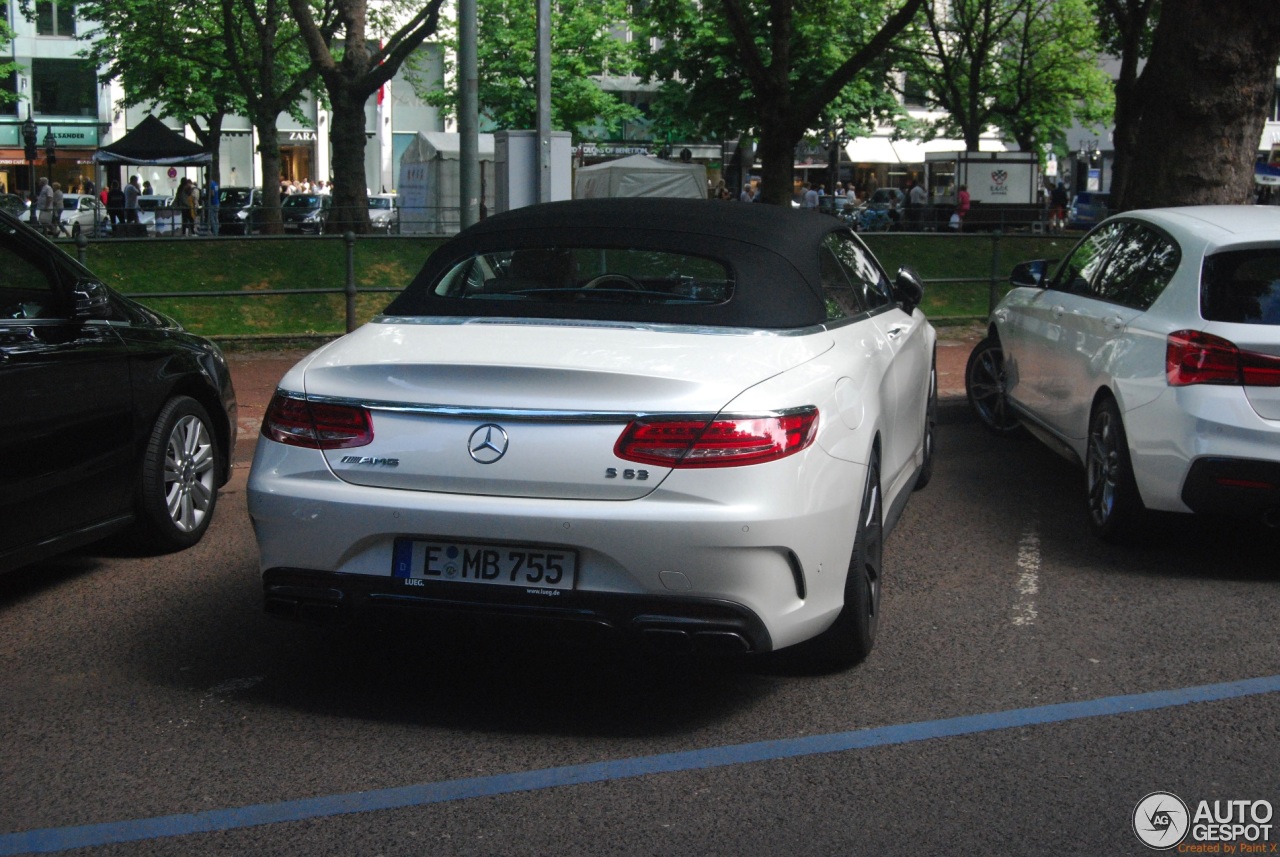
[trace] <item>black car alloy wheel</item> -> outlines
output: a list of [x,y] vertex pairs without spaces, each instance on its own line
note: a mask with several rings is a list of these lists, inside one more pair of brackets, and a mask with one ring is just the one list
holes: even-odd
[[965,379],[968,401],[984,427],[997,434],[1010,434],[1020,429],[1020,423],[1010,407],[1006,394],[1006,380],[1002,346],[997,338],[989,336],[975,346],[967,362]]
[[1098,402],[1091,420],[1086,453],[1086,497],[1091,527],[1097,536],[1109,541],[1121,541],[1133,534],[1145,512],[1134,478],[1127,440],[1120,412],[1114,399],[1107,397]]

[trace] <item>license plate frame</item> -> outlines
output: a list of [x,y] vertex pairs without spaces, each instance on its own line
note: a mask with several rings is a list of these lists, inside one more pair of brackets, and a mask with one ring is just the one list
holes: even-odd
[[536,545],[509,544],[401,537],[395,540],[391,565],[392,576],[411,585],[449,583],[507,588],[570,591],[576,588],[578,565],[577,550]]

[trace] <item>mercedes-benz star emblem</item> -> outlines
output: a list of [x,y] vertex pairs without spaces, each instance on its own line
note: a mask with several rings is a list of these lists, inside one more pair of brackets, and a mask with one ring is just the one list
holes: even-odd
[[469,453],[473,460],[482,464],[491,464],[502,458],[506,453],[509,441],[508,436],[504,429],[495,424],[485,424],[480,426],[471,434],[468,444]]

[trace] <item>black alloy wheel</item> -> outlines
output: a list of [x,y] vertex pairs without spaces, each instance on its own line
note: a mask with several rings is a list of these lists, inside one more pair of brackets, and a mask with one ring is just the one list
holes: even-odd
[[994,336],[987,336],[975,346],[967,361],[965,379],[966,393],[970,405],[984,427],[995,434],[1006,435],[1014,433],[1021,429],[1021,425],[1009,404],[1006,392],[1006,380],[1002,345]]
[[831,627],[808,643],[806,653],[811,663],[824,668],[842,669],[856,665],[868,656],[875,643],[880,613],[884,537],[883,526],[883,507],[880,480],[879,455],[876,451],[869,466],[855,538],[844,589],[844,606]]
[[923,438],[923,461],[913,490],[919,490],[927,486],[931,480],[934,467],[938,402],[937,374],[936,351],[930,373],[929,388]]
[[1115,543],[1128,541],[1140,527],[1145,511],[1134,477],[1126,435],[1119,409],[1114,399],[1108,396],[1099,401],[1091,418],[1086,453],[1086,499],[1091,529],[1101,539]]

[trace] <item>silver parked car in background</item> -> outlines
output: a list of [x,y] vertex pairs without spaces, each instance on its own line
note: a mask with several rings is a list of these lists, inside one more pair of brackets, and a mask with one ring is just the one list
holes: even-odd
[[992,311],[988,336],[971,353],[966,375],[969,402],[987,428],[1004,433],[1026,428],[1084,468],[1086,505],[1093,530],[1104,539],[1121,540],[1137,531],[1147,510],[1230,514],[1280,526],[1280,207],[1206,206],[1128,212],[1105,221],[1083,238],[1054,272],[1044,260],[1019,265],[1012,276],[1015,287]]

